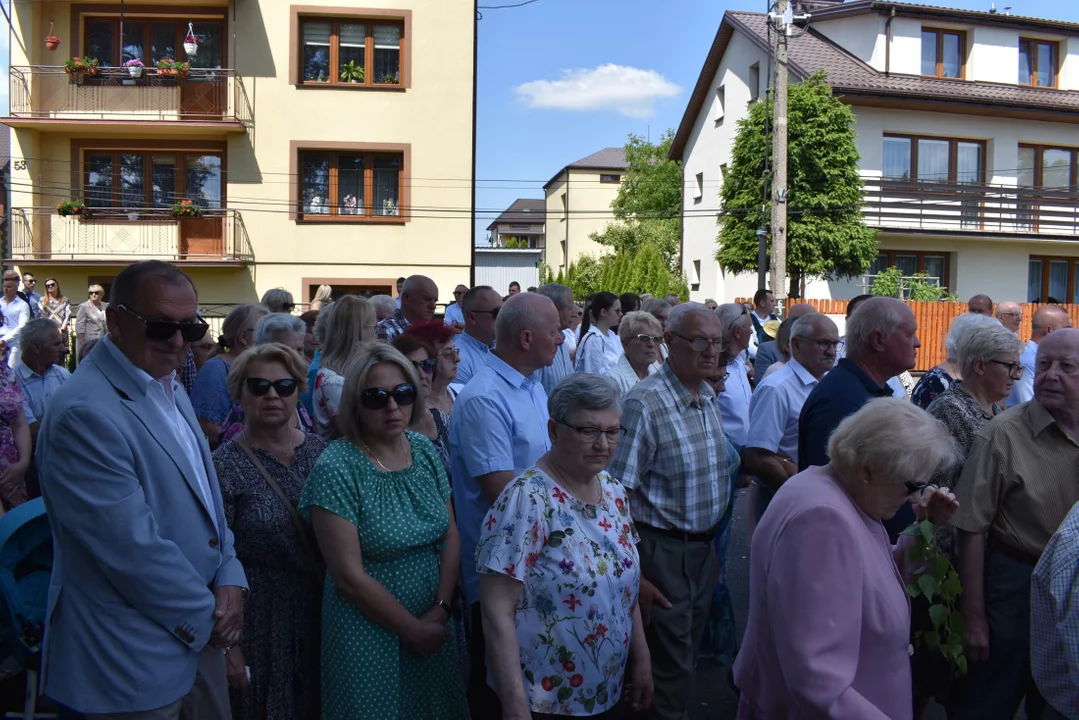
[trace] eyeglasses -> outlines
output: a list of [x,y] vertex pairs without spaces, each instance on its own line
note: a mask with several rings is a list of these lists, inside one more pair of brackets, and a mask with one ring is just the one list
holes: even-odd
[[91,297],[96,296],[102,294],[98,291],[89,291],[88,295]]
[[433,374],[437,362],[437,358],[429,358],[423,361],[418,361],[412,360],[411,362],[416,369],[428,375]]
[[662,336],[657,336],[646,334],[641,334],[634,336],[637,340],[643,343],[652,342],[657,344],[661,343],[663,339]]
[[804,338],[809,340],[821,351],[827,351],[830,349],[834,349],[838,351],[839,346],[844,342],[840,340],[832,341],[823,339],[817,340],[809,338]]
[[56,283],[48,283],[48,281],[45,285],[46,288],[53,288],[57,287]]
[[1007,368],[1008,376],[1012,379],[1017,380],[1021,378],[1024,372],[1024,369],[1020,363],[1010,363],[993,359],[992,358],[989,362],[1003,366]]
[[909,481],[904,481],[903,485],[908,495],[910,495],[921,492],[927,487],[928,483],[917,483]]
[[245,378],[245,385],[247,389],[252,395],[259,396],[265,396],[272,387],[278,396],[282,398],[291,396],[296,392],[298,385],[296,380],[291,378],[281,379],[274,381],[270,381],[262,378],[252,377]]
[[582,441],[588,443],[593,443],[597,441],[601,434],[605,436],[609,444],[613,445],[619,443],[628,430],[623,426],[605,430],[595,427],[581,427],[570,424],[561,420],[555,420],[560,424],[575,430]]
[[450,359],[459,359],[460,355],[458,347],[453,346],[449,346],[438,353],[438,356],[443,358]]
[[709,382],[713,384],[720,382],[725,382],[730,376],[731,372],[726,372],[721,375],[715,376],[708,379],[708,383]]
[[488,314],[491,316],[492,320],[496,319],[501,309],[501,307],[491,309],[487,310],[473,310],[472,312],[479,314]]
[[412,405],[416,398],[416,388],[410,384],[402,384],[395,387],[391,392],[381,388],[370,388],[362,392],[360,398],[361,405],[368,410],[380,410],[386,407],[392,398],[397,406],[403,407]]
[[453,294],[454,296],[458,296],[466,294],[465,293],[465,291],[454,291]]
[[714,346],[721,351],[725,350],[728,346],[728,342],[722,338],[718,339],[701,338],[701,337],[691,339],[680,334],[671,332],[671,334],[688,342],[695,352],[703,352]]
[[148,340],[161,341],[172,339],[178,331],[180,332],[183,342],[188,343],[198,341],[204,337],[209,327],[207,323],[201,321],[189,322],[177,322],[166,320],[149,320],[124,305],[120,304],[117,308],[131,315],[141,322],[145,327],[145,333]]

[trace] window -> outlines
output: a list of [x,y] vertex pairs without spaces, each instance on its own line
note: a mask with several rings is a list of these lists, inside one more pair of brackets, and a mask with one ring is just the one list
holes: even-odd
[[704,173],[702,172],[695,175],[695,190],[694,201],[699,202],[703,199],[704,187]]
[[693,274],[689,281],[693,290],[699,290],[701,274],[701,260],[697,259],[692,261]]
[[931,29],[923,28],[921,34],[921,74],[935,77],[961,79],[965,77],[966,33],[962,31]]
[[390,152],[301,151],[299,155],[300,170],[297,217],[306,220],[328,219],[358,221],[396,218],[402,215],[401,206],[403,195],[403,154]]
[[1068,189],[1075,188],[1079,179],[1076,175],[1077,160],[1076,155],[1077,151],[1073,149],[1021,145],[1019,149],[1018,162],[1018,183],[1020,187],[1031,188]]
[[967,141],[954,139],[905,136],[885,136],[883,140],[882,169],[883,178],[891,180],[964,184],[984,184],[985,172],[985,144],[981,141]]
[[950,256],[946,253],[932,253],[909,251],[881,250],[870,267],[868,275],[877,275],[892,267],[897,267],[904,277],[909,277],[919,273],[925,273],[938,282],[940,286],[945,288],[949,285]]
[[203,208],[224,208],[224,189],[221,153],[196,151],[174,152],[165,151],[85,150],[83,155],[84,193],[88,206],[98,208],[166,208],[186,198]]
[[1079,259],[1075,258],[1030,256],[1028,268],[1028,293],[1027,302],[1040,303],[1079,303]]
[[760,93],[760,63],[753,63],[749,69],[749,79],[750,103],[757,101]]
[[159,60],[166,58],[181,59],[190,62],[193,68],[220,69],[225,55],[224,22],[217,20],[196,20],[191,24],[198,43],[198,52],[188,57],[182,48],[188,30],[188,20],[179,18],[128,17],[124,19],[121,43],[120,19],[116,17],[100,17],[88,16],[84,23],[84,46],[86,55],[97,58],[102,66],[115,67],[133,59],[139,59],[150,68]]
[[600,183],[606,183],[619,184],[621,180],[621,176],[618,174],[600,174]]
[[1057,87],[1057,80],[1059,44],[1055,42],[1020,38],[1019,45],[1019,84],[1051,88]]
[[568,208],[567,193],[563,192],[560,196],[561,204],[563,212],[563,216],[562,221],[568,221]]
[[724,180],[726,179],[728,170],[728,163],[724,163],[719,166],[721,179]]
[[715,122],[717,126],[721,125],[724,119],[725,107],[725,86],[721,85],[716,92],[716,111]]
[[320,17],[300,19],[300,83],[307,85],[325,85],[354,87],[401,86],[402,62],[402,49],[405,41],[404,20],[353,18],[329,18]]

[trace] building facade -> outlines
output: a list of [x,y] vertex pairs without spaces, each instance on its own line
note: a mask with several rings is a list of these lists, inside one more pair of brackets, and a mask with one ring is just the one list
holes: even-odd
[[516,200],[487,227],[489,246],[496,248],[545,249],[546,200],[542,199],[521,198]]
[[603,232],[614,219],[611,205],[616,198],[627,166],[623,147],[612,147],[600,151],[565,166],[544,185],[546,208],[547,238],[544,261],[556,276],[559,270],[564,271],[582,255],[604,255],[610,250],[590,239],[591,234]]
[[[202,303],[250,302],[274,286],[289,289],[299,303],[308,301],[319,284],[332,284],[338,292],[393,293],[396,277],[421,272],[438,282],[442,302],[449,302],[454,286],[471,278],[475,3],[468,0],[386,0],[378,7],[360,7],[338,0],[310,6],[265,0],[181,0],[167,5],[129,1],[100,3],[40,2],[14,4],[9,116],[0,120],[11,128],[12,162],[11,240],[5,249],[5,264],[58,278],[68,297],[81,299],[89,282],[106,285],[124,265],[148,258],[182,264],[197,283]],[[80,201],[86,211],[61,217],[55,208],[61,201]],[[41,41],[48,34],[61,41],[53,51]]]
[[[877,230],[879,253],[867,276],[894,265],[907,275],[923,271],[963,299],[982,292],[998,300],[1079,302],[1079,199],[1076,194],[1079,134],[1079,24],[875,0],[814,2],[809,30],[789,42],[792,83],[824,69],[835,95],[853,108],[861,172],[865,183],[865,220]],[[768,92],[770,68],[767,17],[759,13],[728,12],[724,17],[677,134],[671,154],[684,165],[683,262],[694,299],[751,296],[756,287],[756,274],[727,274],[715,260],[721,208],[719,194],[740,118]],[[871,278],[807,282],[804,295],[811,298],[849,298],[864,291]]]

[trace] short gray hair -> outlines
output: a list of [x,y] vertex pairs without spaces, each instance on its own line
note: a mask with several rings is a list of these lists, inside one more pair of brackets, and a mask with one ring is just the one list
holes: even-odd
[[24,352],[34,343],[46,343],[57,334],[60,332],[58,326],[47,318],[38,318],[29,321],[24,325],[20,332],[18,340],[20,345]]
[[671,332],[681,330],[683,325],[692,317],[716,317],[716,313],[708,309],[704,304],[693,302],[685,302],[670,308],[670,312],[667,323],[667,330]]
[[286,312],[292,309],[290,306],[294,306],[293,297],[291,293],[283,288],[274,288],[267,291],[262,297],[260,303],[270,309],[273,313]]
[[376,311],[380,308],[388,310],[391,314],[398,309],[396,301],[388,295],[383,294],[379,294],[370,297],[368,300],[372,305]]
[[512,297],[504,303],[496,319],[496,340],[498,345],[509,344],[509,347],[519,347],[521,333],[526,330],[535,331],[540,327],[540,319],[539,312],[545,304],[551,301],[535,293],[521,293]]
[[870,401],[859,410],[842,421],[829,439],[828,450],[831,466],[845,484],[856,483],[863,470],[873,477],[875,483],[892,481],[920,483],[954,466],[960,459],[953,437],[943,423],[919,407],[905,400],[896,398],[878,398]]
[[279,338],[283,335],[297,333],[306,334],[306,325],[300,317],[285,313],[271,313],[261,318],[255,325],[253,344],[258,345],[271,342],[280,342]]
[[817,328],[818,323],[823,323],[823,319],[831,320],[825,315],[814,312],[794,318],[787,318],[793,321],[789,331],[789,338],[808,338],[812,337]]
[[884,337],[892,336],[905,319],[899,309],[906,305],[897,299],[885,297],[871,297],[858,305],[846,324],[845,340],[848,354],[859,352],[867,349],[873,332],[880,330]]
[[623,316],[620,322],[618,333],[620,340],[624,343],[632,339],[646,329],[654,331],[661,331],[661,325],[659,320],[650,313],[642,311],[633,311]]
[[658,312],[666,310],[670,311],[670,306],[664,298],[650,298],[643,300],[642,309],[643,311],[654,315]]
[[548,399],[548,412],[551,419],[566,421],[572,412],[581,410],[588,411],[602,411],[614,409],[621,413],[621,398],[616,384],[605,376],[591,373],[572,373],[557,384]]
[[538,288],[537,292],[542,295],[548,298],[554,303],[555,307],[558,311],[562,311],[572,304],[573,300],[573,291],[568,287],[564,285],[556,283],[549,283]]
[[959,348],[973,331],[993,327],[1002,327],[995,317],[988,315],[965,313],[953,319],[945,340],[946,358],[950,361],[958,359]]
[[720,321],[722,336],[727,339],[740,322],[748,321],[748,313],[745,307],[740,303],[726,303],[716,307],[715,314]]
[[[958,345],[956,357],[961,375],[966,377],[973,372],[974,363],[979,360],[986,361],[1008,354],[1021,354],[1025,346],[1014,332],[995,321],[990,325],[977,325],[964,334]],[[981,315],[962,315],[964,317],[992,319]]]

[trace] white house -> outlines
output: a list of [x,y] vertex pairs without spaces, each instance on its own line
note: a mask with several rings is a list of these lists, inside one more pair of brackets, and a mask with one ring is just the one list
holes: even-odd
[[518,198],[487,227],[490,245],[497,248],[505,248],[509,246],[525,249],[545,249],[546,199]]
[[[879,256],[869,275],[894,264],[906,274],[925,271],[963,299],[982,292],[998,300],[1079,302],[1079,24],[878,0],[849,2],[818,0],[799,6],[812,14],[808,30],[789,42],[792,83],[825,69],[836,95],[853,108],[865,191],[867,223],[878,229]],[[767,17],[759,13],[726,12],[673,143],[671,156],[684,164],[682,259],[694,299],[752,296],[757,275],[725,273],[715,260],[721,186],[737,128],[749,105],[767,94],[770,68]],[[862,292],[863,281],[807,281],[804,296],[811,298],[848,298]]]

